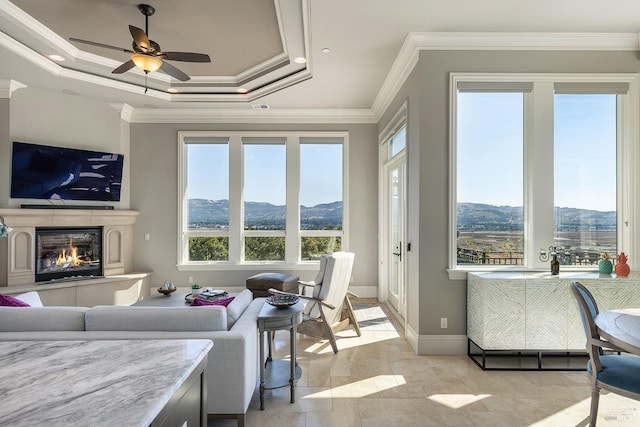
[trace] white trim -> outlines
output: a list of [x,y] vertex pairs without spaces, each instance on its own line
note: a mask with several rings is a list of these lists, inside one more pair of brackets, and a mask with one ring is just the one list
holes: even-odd
[[[379,241],[380,245],[380,271],[378,301],[386,301],[401,318],[405,319],[407,315],[406,297],[408,284],[407,279],[408,274],[407,237],[408,232],[407,203],[407,151],[404,149],[383,164],[380,169],[382,174],[382,205],[379,217],[382,221]],[[400,250],[404,259],[399,264],[403,267],[398,270],[399,276],[397,301],[393,301],[396,297],[390,294],[391,273],[393,244],[391,240],[390,209],[392,202],[390,198],[390,190],[391,186],[389,178],[390,171],[396,167],[398,171],[398,177],[402,182],[399,189],[401,203],[399,207],[398,216],[402,218],[402,227],[400,239]],[[386,143],[381,148],[386,151]],[[393,136],[386,141],[391,142]]]
[[[388,279],[388,264],[384,255],[387,249],[388,243],[387,222],[388,224],[388,199],[387,184],[388,172],[386,166],[389,161],[388,156],[387,145],[395,134],[404,126],[407,133],[407,102],[405,101],[383,129],[378,136],[378,198],[379,202],[378,207],[378,287],[377,297],[379,301],[384,302],[388,300],[388,292],[389,288]],[[404,214],[405,218],[405,235],[402,239],[406,241],[407,215],[406,206],[408,202],[406,175],[408,174],[408,169],[405,169],[405,210]],[[407,148],[405,147],[403,156],[405,156],[404,163],[406,168],[408,167],[406,156]],[[408,147],[408,132],[406,136]],[[405,263],[405,273],[407,268]]]
[[[348,250],[349,210],[348,131],[326,131],[322,132],[304,131],[178,131],[178,191],[182,199],[178,204],[178,232],[177,267],[178,271],[205,270],[251,270],[268,268],[289,270],[304,269],[317,269],[317,262],[300,260],[300,238],[304,236],[326,235],[340,237],[343,250]],[[342,230],[299,230],[299,209],[300,145],[303,138],[333,139],[342,145],[343,176],[342,189],[343,218]],[[229,231],[186,231],[186,175],[186,144],[198,144],[197,138],[208,140],[228,140],[229,148],[230,179],[229,184]],[[287,168],[286,207],[286,230],[243,230],[243,204],[242,198],[243,178],[243,140],[252,140],[256,138],[272,143],[276,138],[286,149]],[[193,235],[204,236],[229,236],[229,260],[205,262],[186,260],[188,237]],[[245,237],[285,237],[285,261],[249,262],[242,261]]]
[[415,354],[419,354],[418,350],[419,350],[418,344],[419,342],[419,336],[416,330],[407,322],[405,322],[405,338],[414,351]]
[[13,92],[19,89],[27,87],[27,86],[15,80],[7,79],[0,79],[0,99],[5,98],[11,98]]
[[417,355],[467,355],[467,335],[419,335],[408,323],[405,327],[405,337]]
[[[379,134],[378,139],[380,146],[386,142],[392,138],[403,126],[406,126],[407,120],[407,101],[404,101],[400,107],[391,119]],[[384,158],[383,162],[387,160]]]
[[421,335],[417,337],[417,355],[467,355],[467,335]]
[[254,110],[244,106],[242,109],[137,109],[132,113],[131,123],[222,123],[226,124],[235,123],[267,123],[316,124],[332,123],[343,124],[377,124],[377,119],[371,110],[363,109],[289,109],[267,110]]
[[415,45],[421,50],[547,50],[570,51],[638,51],[638,33],[575,33],[521,32],[515,33],[505,32],[413,32],[406,37],[411,37]]
[[419,54],[421,50],[509,50],[516,51],[520,50],[537,51],[638,51],[638,33],[481,33],[463,32],[459,33],[445,32],[411,32],[407,36],[371,107],[379,120],[393,100],[415,66],[418,62]]

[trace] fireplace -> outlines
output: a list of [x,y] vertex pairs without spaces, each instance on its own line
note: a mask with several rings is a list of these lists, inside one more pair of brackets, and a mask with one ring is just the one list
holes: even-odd
[[103,273],[102,256],[102,227],[35,227],[35,282],[43,282],[58,279],[76,279],[101,277]]

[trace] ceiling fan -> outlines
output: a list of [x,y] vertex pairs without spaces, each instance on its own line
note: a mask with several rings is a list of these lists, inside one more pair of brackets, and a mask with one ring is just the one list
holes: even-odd
[[125,52],[131,53],[131,59],[127,61],[112,71],[115,74],[121,74],[129,70],[135,66],[147,74],[159,70],[181,81],[186,81],[191,78],[178,68],[165,61],[170,60],[188,62],[211,62],[210,58],[207,54],[187,52],[162,52],[159,44],[148,38],[148,18],[155,13],[155,8],[146,4],[139,4],[138,8],[145,17],[145,31],[129,24],[129,29],[133,38],[132,49],[128,49],[96,42],[74,38],[68,39],[72,41]]

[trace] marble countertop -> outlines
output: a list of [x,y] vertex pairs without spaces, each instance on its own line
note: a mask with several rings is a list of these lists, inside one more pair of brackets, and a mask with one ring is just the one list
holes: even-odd
[[148,426],[167,403],[173,394],[214,346],[210,340],[129,340],[95,341],[24,341],[0,342],[0,419],[3,426],[32,426],[36,425],[57,426]]

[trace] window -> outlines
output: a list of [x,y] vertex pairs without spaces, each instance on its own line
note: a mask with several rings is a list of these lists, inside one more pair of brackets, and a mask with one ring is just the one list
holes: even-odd
[[243,138],[243,175],[244,253],[244,261],[285,261],[286,198],[286,151],[285,140],[275,142],[267,142],[258,138]]
[[187,151],[187,157],[190,161],[190,168],[186,169],[187,178],[186,183],[186,238],[190,261],[227,261],[229,249],[229,154],[228,139],[206,139],[194,140],[185,146]]
[[300,216],[301,256],[302,260],[317,260],[323,254],[341,250],[342,246],[343,214],[343,175],[335,172],[342,170],[343,158],[343,148],[341,142],[330,139],[302,138],[300,146]]
[[629,93],[634,78],[623,76],[602,77],[568,76],[528,76],[512,75],[471,76],[452,73],[451,168],[451,239],[450,266],[452,270],[511,268],[517,266],[546,270],[549,264],[541,259],[540,252],[555,248],[561,263],[572,268],[594,268],[603,252],[617,253],[630,244],[630,230],[621,228],[622,218],[632,215],[622,195],[628,192],[627,182],[632,181],[628,157],[630,135],[635,135],[634,123],[630,120]]
[[458,99],[457,141],[458,152],[457,165],[458,174],[457,185],[457,264],[522,264],[524,237],[523,208],[523,173],[524,125],[523,120],[524,92],[459,92]]
[[272,263],[291,265],[317,260],[322,254],[340,250],[345,246],[346,234],[344,196],[346,179],[345,158],[347,133],[320,133],[281,134],[249,132],[179,132],[179,187],[181,191],[182,208],[179,213],[179,232],[178,269],[226,267],[230,264],[241,265]]
[[617,96],[613,94],[556,94],[554,98],[554,243],[566,249],[560,256],[561,263],[582,266],[596,266],[603,251],[613,255],[617,253],[617,178],[616,174],[617,134]]

